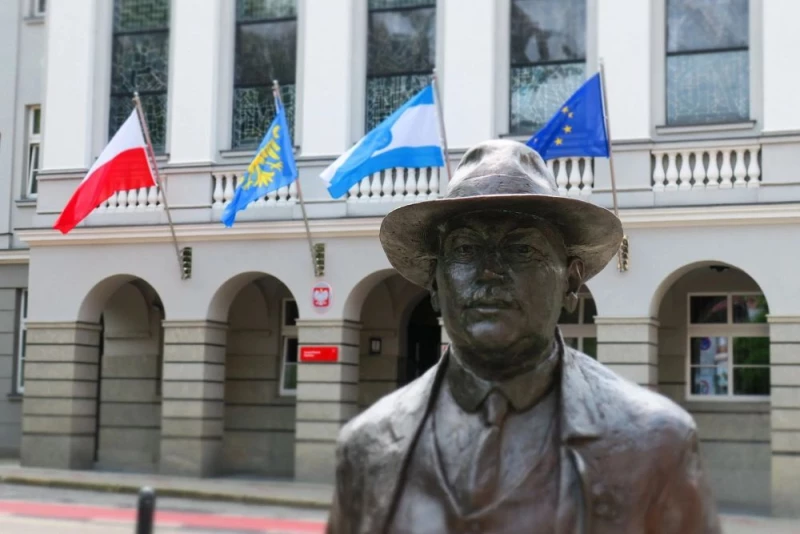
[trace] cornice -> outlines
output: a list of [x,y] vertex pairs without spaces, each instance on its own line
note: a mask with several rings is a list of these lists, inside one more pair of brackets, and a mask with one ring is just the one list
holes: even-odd
[[[626,209],[619,211],[625,231],[658,228],[756,226],[800,224],[800,203],[785,204],[706,206],[636,209]],[[64,236],[51,229],[18,229],[17,236],[32,247],[43,246],[73,246],[87,244],[111,244],[158,243],[172,241],[169,227],[165,225],[115,226],[78,228]],[[258,221],[237,223],[234,227],[226,228],[217,223],[191,224],[180,224],[175,226],[177,238],[182,241],[230,241],[255,240],[306,239],[305,228],[302,220],[283,221]],[[312,236],[316,239],[362,237],[378,237],[382,217],[346,217],[334,219],[310,219],[309,225]],[[15,261],[23,263],[27,260],[27,253],[19,252],[20,256],[9,255],[9,262]],[[0,264],[4,260],[0,252]]]

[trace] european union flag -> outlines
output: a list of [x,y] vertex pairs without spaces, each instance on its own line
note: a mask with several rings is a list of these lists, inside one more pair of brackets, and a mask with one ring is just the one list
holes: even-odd
[[608,135],[605,127],[603,99],[600,74],[597,73],[585,82],[561,107],[548,123],[533,135],[526,144],[538,152],[545,160],[572,156],[609,157]]
[[276,115],[261,143],[255,156],[244,175],[242,182],[236,190],[232,199],[222,214],[221,220],[228,228],[233,225],[237,212],[243,210],[252,202],[272,192],[290,184],[297,179],[298,174],[293,153],[293,149],[283,106],[278,98],[275,99]]

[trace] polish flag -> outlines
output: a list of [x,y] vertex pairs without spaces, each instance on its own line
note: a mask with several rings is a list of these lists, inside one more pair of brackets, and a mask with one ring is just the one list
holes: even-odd
[[100,155],[67,204],[53,227],[66,234],[91,213],[98,206],[116,192],[155,186],[155,179],[147,155],[146,145],[138,115],[135,109],[119,129]]

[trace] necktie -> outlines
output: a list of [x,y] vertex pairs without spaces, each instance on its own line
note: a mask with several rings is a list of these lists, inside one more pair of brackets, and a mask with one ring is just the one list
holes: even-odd
[[509,404],[503,395],[496,391],[492,391],[486,399],[482,407],[485,427],[479,435],[471,467],[470,485],[471,503],[473,510],[481,509],[492,503],[496,497],[501,466],[501,438],[502,426],[509,409]]

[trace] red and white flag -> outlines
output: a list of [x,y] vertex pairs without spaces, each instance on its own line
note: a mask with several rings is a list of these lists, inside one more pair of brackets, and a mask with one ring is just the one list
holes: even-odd
[[67,204],[53,227],[66,234],[91,213],[98,206],[116,192],[155,186],[155,179],[147,155],[147,149],[138,115],[135,109],[119,129],[100,155]]

